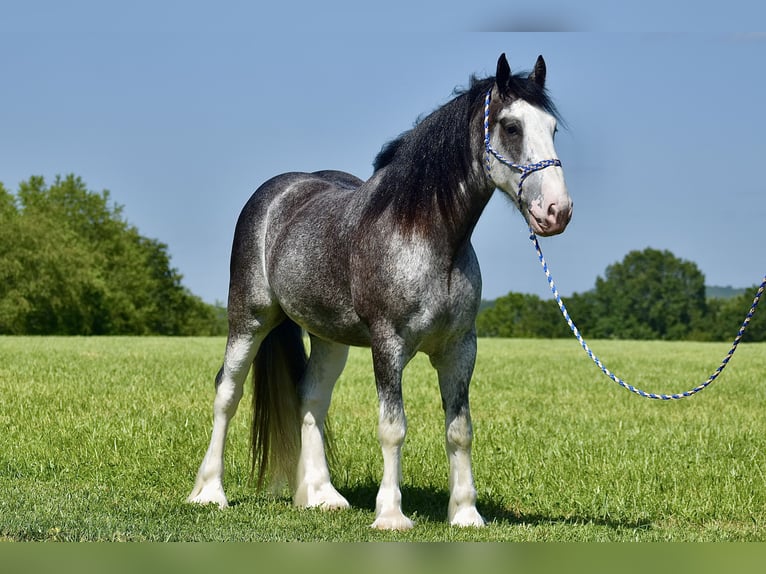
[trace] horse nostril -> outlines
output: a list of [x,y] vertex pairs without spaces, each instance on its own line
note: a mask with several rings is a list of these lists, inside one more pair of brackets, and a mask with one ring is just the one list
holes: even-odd
[[555,226],[568,223],[571,218],[571,204],[564,205],[563,208],[558,202],[553,202],[548,207],[546,220],[549,225]]
[[554,203],[550,204],[547,211],[547,219],[550,223],[554,224],[559,221],[560,210],[558,204],[554,202]]

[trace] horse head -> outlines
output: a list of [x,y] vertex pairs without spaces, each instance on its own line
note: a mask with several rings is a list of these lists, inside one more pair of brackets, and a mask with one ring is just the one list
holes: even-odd
[[566,186],[560,160],[556,159],[554,141],[557,125],[556,111],[545,91],[546,66],[542,56],[538,57],[533,71],[526,77],[513,74],[503,53],[498,61],[494,85],[486,95],[484,124],[487,174],[495,186],[511,197],[535,234],[547,237],[563,232],[571,218],[573,205]]

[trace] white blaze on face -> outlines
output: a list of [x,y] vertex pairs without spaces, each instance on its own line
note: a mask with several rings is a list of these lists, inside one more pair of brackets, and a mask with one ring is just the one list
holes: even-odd
[[[556,119],[550,114],[523,100],[519,99],[500,111],[494,126],[492,144],[501,154],[519,164],[529,164],[543,160],[557,158],[554,142]],[[520,209],[535,233],[539,235],[554,235],[563,231],[571,218],[572,206],[561,167],[552,166],[533,173],[525,179]],[[499,188],[516,199],[520,177],[519,171],[502,164],[492,157],[492,179]],[[501,138],[501,133],[515,127],[519,132],[515,135],[506,134]],[[512,149],[506,149],[508,142],[518,139]]]

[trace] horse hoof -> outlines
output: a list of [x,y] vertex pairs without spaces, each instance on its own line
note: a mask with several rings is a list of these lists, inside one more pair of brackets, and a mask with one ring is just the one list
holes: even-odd
[[298,488],[294,497],[294,506],[308,508],[320,508],[324,510],[341,510],[350,508],[348,501],[331,485],[326,485],[317,489],[305,486]]
[[344,510],[350,508],[350,504],[344,497],[337,493],[337,497],[329,498],[320,502],[317,506],[325,510]]
[[459,511],[451,518],[450,523],[452,526],[463,527],[482,527],[485,525],[485,521],[474,507],[468,507],[470,508],[465,508]]
[[218,486],[212,486],[208,485],[203,487],[194,489],[187,499],[188,504],[189,503],[204,505],[211,504],[217,504],[221,510],[228,507],[228,502],[222,487]]
[[378,516],[371,526],[373,528],[380,530],[405,531],[413,528],[414,524],[412,521],[401,513],[391,513]]

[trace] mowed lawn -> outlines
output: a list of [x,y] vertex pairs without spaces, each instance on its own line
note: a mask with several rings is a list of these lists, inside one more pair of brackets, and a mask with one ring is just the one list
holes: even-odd
[[[184,503],[210,435],[214,378],[225,344],[221,338],[0,338],[0,540],[362,541],[395,540],[422,541],[666,541],[766,540],[766,344],[742,345],[721,378],[695,398],[671,402],[649,401],[626,392],[601,374],[573,340],[481,340],[471,394],[475,432],[474,469],[479,498],[478,507],[489,524],[483,529],[457,529],[445,523],[448,494],[442,415],[436,377],[425,356],[417,356],[405,372],[404,390],[409,426],[403,457],[403,507],[417,525],[405,534],[370,530],[382,464],[376,437],[377,405],[369,349],[352,349],[347,368],[337,386],[331,411],[337,455],[333,470],[335,484],[354,508],[341,512],[295,509],[285,493],[257,493],[249,484],[249,387],[229,433],[225,484],[232,506],[225,511]],[[593,349],[613,371],[634,385],[656,392],[680,392],[705,380],[727,351],[726,344],[592,341]]]

